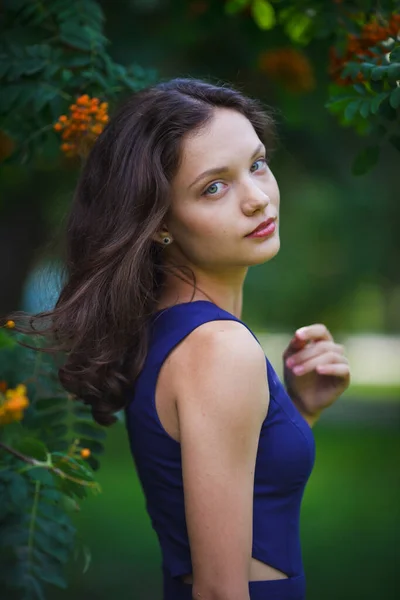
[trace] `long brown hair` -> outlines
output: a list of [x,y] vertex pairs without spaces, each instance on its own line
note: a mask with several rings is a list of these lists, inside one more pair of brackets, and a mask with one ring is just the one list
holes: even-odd
[[118,109],[97,140],[86,161],[76,188],[66,228],[65,282],[54,309],[27,317],[35,334],[46,336],[50,343],[46,351],[61,352],[64,359],[58,373],[62,386],[79,400],[91,405],[93,417],[101,425],[110,425],[116,421],[114,414],[126,406],[124,388],[133,385],[143,366],[148,348],[148,320],[156,309],[166,267],[162,258],[163,246],[152,239],[161,227],[170,205],[170,183],[179,168],[182,138],[187,133],[201,127],[210,120],[216,107],[232,108],[248,118],[257,134],[271,152],[274,138],[273,119],[258,102],[225,85],[215,85],[194,79],[174,79],[156,85],[133,95]]

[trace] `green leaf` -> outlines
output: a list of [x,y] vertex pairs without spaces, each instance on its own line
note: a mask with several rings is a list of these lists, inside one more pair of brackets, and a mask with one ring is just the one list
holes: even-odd
[[31,575],[27,574],[24,574],[24,579],[26,586],[33,594],[28,597],[33,600],[46,600],[45,593],[44,595],[44,590],[40,581],[39,581]]
[[52,455],[54,466],[55,466],[64,473],[72,477],[88,482],[94,481],[94,474],[93,472],[84,461],[83,459],[73,458],[70,456],[66,455],[56,452],[55,451]]
[[20,474],[16,472],[11,472],[12,474],[6,487],[7,507],[12,510],[19,509],[23,508],[27,500],[28,496],[28,483],[27,479]]
[[346,77],[349,76],[353,78],[354,78],[358,75],[360,71],[360,67],[359,63],[355,62],[348,62],[344,68],[341,74],[342,77]]
[[34,535],[35,546],[40,550],[36,550],[36,557],[38,552],[43,552],[47,555],[56,559],[59,563],[64,564],[68,562],[70,555],[68,545],[64,544],[60,544],[55,540],[47,536],[38,530],[36,528]]
[[42,487],[41,490],[41,494],[44,499],[52,501],[57,502],[61,501],[62,495],[59,490],[55,489],[57,488],[52,488]]
[[376,114],[377,113],[382,102],[386,97],[387,99],[387,92],[382,92],[374,97],[372,100],[370,109],[372,114]]
[[390,104],[393,109],[396,109],[400,107],[400,87],[399,85],[396,89],[391,92],[390,97]]
[[90,439],[82,437],[80,439],[80,446],[85,448],[89,448],[92,454],[94,454],[98,455],[103,453],[105,449],[104,444],[100,442]]
[[371,100],[369,99],[363,99],[360,106],[360,113],[363,118],[367,118],[370,112],[371,104]]
[[397,46],[392,50],[390,54],[389,59],[391,63],[398,62],[400,62],[400,46]]
[[366,89],[364,85],[359,83],[357,83],[353,85],[353,88],[360,94],[365,96],[366,94]]
[[59,588],[63,589],[67,589],[67,584],[63,570],[61,566],[53,562],[47,569],[42,567],[34,567],[33,571],[37,577],[41,580],[51,584]]
[[[47,536],[55,539],[59,544],[70,543],[73,541],[75,534],[75,530],[71,527],[71,531],[67,528],[62,525],[58,522],[54,524],[54,521],[48,517],[47,518],[40,515],[38,515],[35,522],[37,527],[41,530],[43,534]],[[61,492],[56,492],[59,494],[60,498],[65,499]]]
[[355,175],[360,175],[364,174],[372,168],[377,162],[379,158],[380,152],[380,147],[377,145],[373,146],[370,146],[361,151],[356,157],[353,163],[352,168],[352,173]]
[[105,94],[107,91],[108,86],[109,88],[109,83],[98,70],[85,70],[81,72],[82,77],[84,77],[88,79],[93,82],[97,82],[103,89]]
[[73,428],[76,433],[83,436],[100,441],[104,440],[106,437],[106,432],[94,423],[89,421],[87,422],[82,421],[78,421],[73,424]]
[[68,45],[78,49],[82,50],[91,51],[91,37],[84,28],[72,21],[68,21],[61,24],[60,29],[60,40]]
[[79,511],[80,509],[78,502],[75,500],[73,496],[77,496],[80,500],[86,497],[86,491],[79,485],[69,481],[70,482],[62,482],[62,486],[61,483],[59,488],[63,490],[62,507],[68,512],[75,513]]
[[400,135],[391,135],[389,138],[390,143],[400,152]]
[[73,76],[73,72],[69,69],[65,69],[65,67],[61,72],[61,78],[63,82],[68,83],[68,81],[70,81]]
[[[90,548],[84,544],[82,544],[81,547],[84,559],[83,574],[85,574],[88,570],[92,560],[92,556]],[[78,552],[75,556],[75,561],[78,557]]]
[[377,81],[383,79],[387,73],[389,67],[385,66],[379,66],[372,69],[370,76],[372,80]]
[[33,438],[28,437],[21,440],[14,444],[15,449],[25,455],[36,459],[44,462],[47,458],[48,451],[45,445],[40,440]]
[[5,113],[9,111],[15,104],[18,100],[20,96],[24,91],[24,86],[17,84],[13,84],[11,85],[3,86],[2,92],[0,96],[0,112]]
[[344,113],[345,119],[348,121],[352,121],[358,112],[360,107],[361,99],[357,99],[349,103],[346,107]]
[[374,63],[363,62],[360,66],[360,71],[364,76],[369,77],[373,69],[377,67],[376,66]]
[[266,30],[270,30],[275,26],[276,22],[275,10],[271,3],[266,0],[253,0],[252,6],[251,8],[253,17],[256,23],[261,29]]
[[64,67],[77,67],[90,65],[92,62],[92,56],[89,54],[76,54],[78,55],[68,57],[64,59],[63,59],[62,63]]
[[400,64],[391,64],[387,69],[387,76],[390,83],[394,84],[398,81],[400,80]]
[[34,481],[38,481],[45,485],[47,485],[53,488],[55,487],[53,475],[44,467],[35,467],[26,471],[26,475]]
[[49,428],[59,423],[60,421],[63,422],[65,421],[68,415],[68,410],[64,409],[58,410],[40,411],[35,414],[31,421],[32,427],[40,429]]
[[238,13],[249,5],[251,0],[227,0],[227,2],[225,2],[225,8],[224,6],[225,12],[226,14],[231,15]]
[[10,334],[5,331],[0,329],[0,351],[4,348],[12,348],[17,346],[17,342],[12,338]]
[[35,111],[39,111],[47,104],[58,94],[58,90],[55,88],[47,86],[43,84],[38,87],[37,91],[33,99],[33,106]]
[[384,91],[385,85],[385,84],[384,80],[376,81],[369,80],[367,83],[367,84],[372,91],[376,93],[380,93]]
[[66,407],[69,401],[67,395],[62,397],[53,397],[39,398],[35,401],[34,405],[35,409],[39,411],[53,409],[57,409]]
[[390,121],[395,121],[397,118],[397,112],[391,105],[389,101],[389,96],[390,95],[386,94],[386,98],[384,98],[379,107],[379,114]]
[[306,14],[302,12],[297,12],[292,19],[288,20],[285,25],[285,31],[291,40],[297,43],[302,44],[307,44],[311,41],[313,30],[313,20]]

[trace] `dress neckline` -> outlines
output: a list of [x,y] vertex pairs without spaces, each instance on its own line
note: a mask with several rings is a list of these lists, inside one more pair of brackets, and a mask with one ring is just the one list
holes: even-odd
[[191,301],[180,303],[166,307],[157,311],[153,313],[152,313],[151,317],[153,318],[163,313],[176,308],[179,307],[190,305],[206,304],[210,304],[217,308],[221,309],[214,303],[208,300],[198,300],[196,301]]

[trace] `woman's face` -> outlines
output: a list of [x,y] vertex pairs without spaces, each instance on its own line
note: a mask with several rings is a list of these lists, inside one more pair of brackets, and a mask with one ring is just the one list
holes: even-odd
[[264,221],[271,217],[278,218],[280,197],[278,185],[265,160],[265,149],[248,119],[232,109],[219,108],[215,110],[213,119],[202,129],[185,136],[182,146],[182,158],[179,170],[172,182],[172,198],[170,211],[166,219],[167,230],[172,235],[173,243],[165,249],[171,258],[207,270],[219,272],[237,267],[247,267],[268,261],[276,255],[280,247],[278,221],[274,233],[268,237],[254,238],[245,237]]

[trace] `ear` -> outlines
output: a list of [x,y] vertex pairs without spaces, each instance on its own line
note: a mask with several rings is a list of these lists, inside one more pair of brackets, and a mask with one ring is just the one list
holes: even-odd
[[166,237],[172,238],[166,227],[163,227],[162,229],[152,235],[152,240],[160,244],[163,244],[163,239]]

